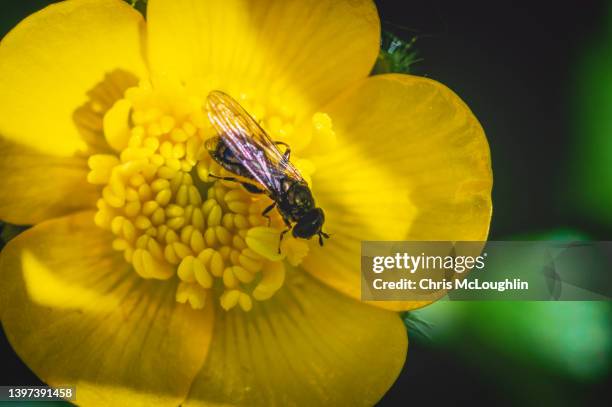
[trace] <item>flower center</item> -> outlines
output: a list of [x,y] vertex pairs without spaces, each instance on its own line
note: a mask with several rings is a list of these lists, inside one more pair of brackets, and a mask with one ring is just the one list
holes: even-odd
[[[206,116],[203,99],[189,94],[185,88],[168,86],[152,88],[147,82],[126,90],[125,95],[106,112],[103,122],[104,135],[109,145],[119,154],[98,154],[90,156],[88,182],[101,186],[101,197],[97,203],[95,224],[114,233],[113,248],[121,252],[142,278],[164,280],[178,278],[176,300],[201,309],[211,295],[218,297],[222,307],[227,310],[238,306],[245,311],[251,310],[253,301],[269,299],[283,284],[286,270],[283,259],[297,266],[308,253],[308,243],[286,235],[279,249],[280,232],[285,226],[275,209],[268,219],[261,214],[271,201],[267,196],[250,194],[235,182],[217,180],[209,175],[232,176],[211,159],[204,147],[204,140],[216,135]],[[243,94],[238,100],[268,131],[272,138],[290,142],[293,131],[293,117],[280,109],[258,104]],[[329,137],[333,134],[328,116],[318,113],[313,116],[313,133]],[[293,159],[308,180],[311,166],[307,161]]]

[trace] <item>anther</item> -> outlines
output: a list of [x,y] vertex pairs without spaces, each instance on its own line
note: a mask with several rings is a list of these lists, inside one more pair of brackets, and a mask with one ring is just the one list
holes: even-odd
[[[248,193],[235,182],[213,179],[208,175],[233,176],[214,162],[203,147],[205,140],[214,134],[199,98],[158,93],[151,84],[145,82],[125,92],[125,97],[108,109],[104,119],[105,137],[117,154],[100,154],[89,157],[87,181],[100,187],[101,198],[96,203],[95,224],[113,233],[112,248],[122,253],[126,261],[131,263],[136,273],[146,279],[178,279],[176,301],[187,304],[196,309],[203,308],[211,295],[227,310],[238,308],[248,312],[253,306],[253,299],[260,301],[271,297],[283,285],[285,270],[282,262],[285,255],[277,254],[278,230],[261,226],[269,224],[260,214],[270,203],[269,199]],[[245,95],[243,102],[272,134],[288,139],[294,132],[294,119],[282,107],[262,105]],[[289,241],[283,246],[287,260],[293,264],[299,263],[308,251],[307,243]],[[332,137],[331,121],[327,115],[315,115],[313,122],[316,134]],[[271,211],[272,225],[283,224],[277,214]],[[158,104],[161,97],[168,98],[163,107]]]

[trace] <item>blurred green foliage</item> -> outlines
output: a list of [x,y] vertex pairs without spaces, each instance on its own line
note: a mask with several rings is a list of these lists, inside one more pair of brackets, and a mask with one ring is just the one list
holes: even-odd
[[[518,365],[521,370],[521,375],[534,374],[534,380],[550,381],[550,377],[557,376],[574,381],[585,382],[604,380],[612,374],[612,302],[522,302],[518,301],[478,302],[463,302],[441,301],[412,313],[414,319],[427,321],[430,340],[423,340],[422,336],[412,337],[435,347],[451,349],[466,358],[479,364],[486,370],[507,380],[525,380],[516,376]],[[572,240],[584,237],[582,233],[569,230],[561,230],[538,234],[527,234],[520,236],[520,240]],[[510,275],[533,269],[532,260],[526,256],[498,266],[509,268],[502,273]]]
[[564,188],[562,199],[569,199],[574,209],[584,217],[595,223],[612,226],[612,7],[609,8],[606,26],[601,28],[599,34],[592,44],[585,44],[582,57],[578,59],[575,76],[575,96],[572,100],[575,123],[575,139],[572,154],[572,171],[569,184]]
[[526,369],[536,367],[579,380],[596,380],[606,377],[610,372],[610,363],[612,359],[612,308],[608,302],[452,302],[442,301],[415,312],[421,318],[428,321],[431,326],[431,340],[434,346],[450,347],[478,361],[484,366],[500,365],[509,360],[517,361]]

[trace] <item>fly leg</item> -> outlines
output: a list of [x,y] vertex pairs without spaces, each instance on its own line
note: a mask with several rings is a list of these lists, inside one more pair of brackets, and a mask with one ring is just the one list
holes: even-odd
[[261,215],[267,218],[268,222],[268,226],[270,226],[271,220],[270,216],[267,214],[276,206],[276,202],[273,202],[272,204],[265,208]]
[[278,247],[278,254],[282,253],[281,252],[281,245],[284,235],[292,229],[292,227],[290,223],[287,219],[283,217],[283,220],[285,224],[287,227],[287,229],[283,230],[280,235]]
[[223,177],[217,176],[213,174],[208,174],[210,175],[208,176],[213,178],[227,181],[234,182],[241,184],[248,192],[256,194],[262,194],[266,192],[266,191],[251,183],[241,181],[236,178],[232,177]]
[[318,234],[320,247],[321,246],[323,246],[324,242],[323,238],[327,239],[331,236],[330,235],[324,232],[320,231]]

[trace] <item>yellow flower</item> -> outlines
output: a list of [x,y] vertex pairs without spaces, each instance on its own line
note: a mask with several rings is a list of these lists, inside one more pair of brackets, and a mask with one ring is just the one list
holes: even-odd
[[[391,385],[403,365],[407,348],[406,330],[396,312],[424,305],[412,302],[360,303],[360,240],[485,240],[491,215],[490,193],[492,180],[487,142],[477,119],[453,92],[433,80],[405,75],[367,76],[377,56],[380,26],[374,5],[368,0],[239,1],[149,0],[147,19],[119,0],[75,0],[52,5],[24,20],[1,41],[0,53],[0,218],[11,223],[35,225],[7,244],[0,258],[0,318],[15,351],[40,378],[51,385],[77,385],[77,402],[82,405],[372,405]],[[206,94],[218,88],[237,98],[274,138],[292,146],[292,159],[310,183],[317,203],[326,213],[325,231],[332,235],[322,248],[315,241],[288,239],[276,251],[282,222],[274,210],[270,225],[261,214],[270,199],[247,193],[232,183],[208,178],[209,173],[224,174],[203,149],[203,142],[214,134],[204,112]]]

